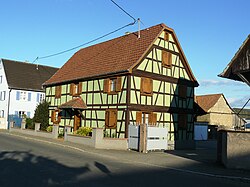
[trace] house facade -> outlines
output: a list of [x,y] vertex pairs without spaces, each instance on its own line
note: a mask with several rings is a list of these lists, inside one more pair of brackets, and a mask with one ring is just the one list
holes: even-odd
[[95,127],[104,128],[104,134],[109,137],[128,138],[128,124],[140,125],[142,122],[150,125],[168,128],[168,138],[170,142],[179,142],[187,144],[193,140],[194,104],[194,89],[198,84],[191,70],[176,36],[174,30],[163,24],[160,24],[141,31],[139,38],[137,32],[133,33],[82,49],[75,53],[57,73],[45,82],[46,92],[46,99],[50,103],[50,124],[57,123],[61,126],[71,126],[73,132],[81,126]]
[[195,100],[198,105],[207,113],[205,114],[197,117],[197,122],[200,122],[207,123],[210,125],[214,126],[228,129],[232,129],[236,126],[240,126],[244,125],[245,121],[239,116],[235,113],[235,111],[231,108],[223,94],[212,94],[208,95],[205,95],[195,96]]
[[42,83],[51,77],[58,69],[52,67],[44,66],[22,62],[4,59],[0,59],[0,129],[8,129],[8,123],[9,115],[18,117],[22,117],[24,115],[31,118],[34,116],[34,112],[36,107],[41,101],[45,99],[45,94],[42,88]]

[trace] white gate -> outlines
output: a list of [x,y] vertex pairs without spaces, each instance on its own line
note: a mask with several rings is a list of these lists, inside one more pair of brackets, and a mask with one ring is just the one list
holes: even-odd
[[[168,145],[167,141],[167,137],[168,133],[167,128],[157,127],[147,126],[147,132],[146,147],[147,151],[152,150],[167,150]],[[128,133],[129,133],[128,145],[129,149],[132,149],[139,150],[139,146],[140,130],[140,126],[133,125],[129,125],[129,129]]]

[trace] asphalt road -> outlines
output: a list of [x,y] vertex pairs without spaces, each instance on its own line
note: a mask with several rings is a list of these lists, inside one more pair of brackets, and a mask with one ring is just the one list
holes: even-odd
[[[70,186],[157,186],[203,186],[225,186],[229,187],[234,186],[250,186],[250,177],[246,177],[250,173],[242,173],[243,177],[239,172],[237,177],[228,177],[231,173],[222,168],[210,164],[205,164],[166,153],[155,153],[144,155],[136,152],[104,150],[94,150],[90,148],[79,148],[79,146],[73,146],[60,141],[53,141],[29,137],[25,138],[23,135],[10,134],[6,132],[0,132],[0,186]],[[218,172],[213,172],[215,170]]]

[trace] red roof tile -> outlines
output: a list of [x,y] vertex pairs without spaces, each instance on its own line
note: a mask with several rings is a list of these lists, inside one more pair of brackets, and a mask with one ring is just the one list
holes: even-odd
[[126,71],[135,64],[148,48],[152,42],[153,42],[161,31],[165,28],[164,24],[159,24],[148,29],[142,30],[140,34],[141,36],[139,40],[136,32],[113,39],[108,41],[91,46],[86,48],[81,49],[72,56],[62,67],[58,72],[47,81],[46,80],[45,85],[52,84],[74,80],[88,77],[92,77],[100,75],[104,75],[110,73]]
[[205,112],[209,112],[207,111],[214,106],[221,96],[223,96],[223,94],[210,94],[212,95],[207,95],[195,96],[195,101]]
[[[44,83],[44,85],[52,85],[64,82],[70,82],[76,80],[100,76],[117,73],[128,72],[143,58],[145,54],[150,48],[164,29],[168,30],[174,34],[174,31],[163,24],[159,24],[154,26],[147,29],[141,30],[139,40],[136,32],[113,39],[108,41],[91,46],[81,49],[72,56],[57,72],[57,73]],[[196,81],[191,71],[191,75],[194,81]],[[188,63],[187,65],[188,69],[189,67]],[[179,44],[177,40],[178,46]],[[185,57],[183,53],[184,59]]]
[[59,106],[60,109],[78,109],[82,110],[87,108],[86,104],[84,102],[81,97],[77,97],[75,98],[74,98],[71,100]]

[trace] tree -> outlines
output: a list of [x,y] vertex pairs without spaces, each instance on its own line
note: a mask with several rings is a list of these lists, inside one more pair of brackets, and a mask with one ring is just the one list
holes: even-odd
[[42,102],[38,105],[37,106],[35,110],[35,112],[33,120],[36,123],[41,123],[41,127],[40,125],[41,130],[46,130],[49,125],[49,103],[45,101]]

